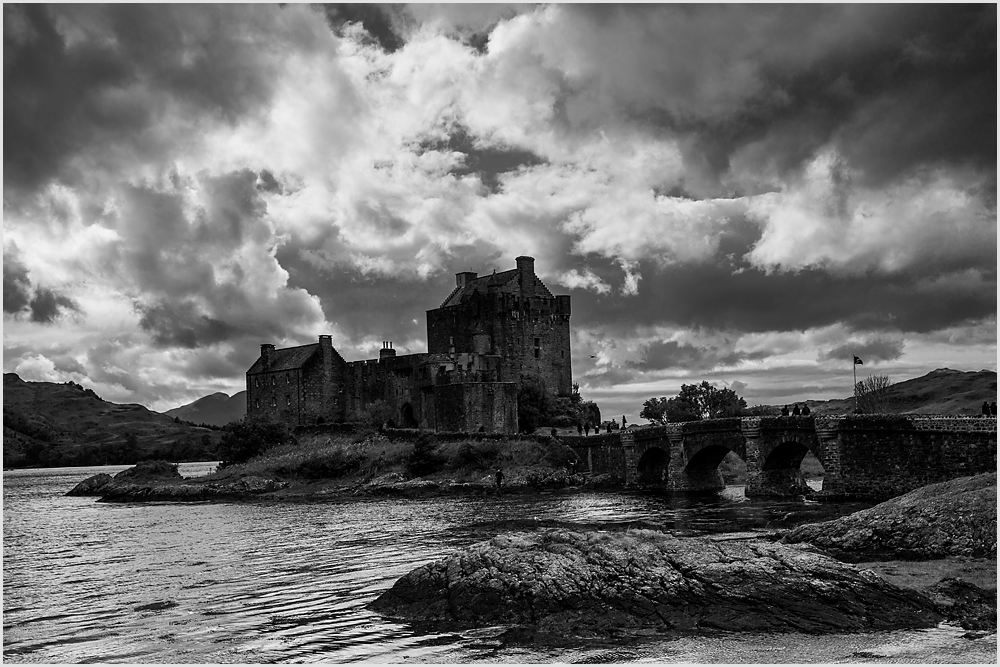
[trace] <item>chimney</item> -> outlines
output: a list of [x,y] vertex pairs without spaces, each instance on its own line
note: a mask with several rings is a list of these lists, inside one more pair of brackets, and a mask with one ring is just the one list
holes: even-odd
[[518,272],[534,275],[534,258],[527,256],[520,256],[516,258],[516,264]]
[[456,274],[456,281],[457,287],[461,288],[473,280],[475,280],[479,275],[475,272],[460,272]]
[[396,351],[392,347],[392,341],[383,341],[383,346],[379,353],[379,357],[380,361],[388,357],[396,357]]
[[261,344],[261,357],[263,364],[263,369],[268,370],[271,365],[275,348],[274,344]]

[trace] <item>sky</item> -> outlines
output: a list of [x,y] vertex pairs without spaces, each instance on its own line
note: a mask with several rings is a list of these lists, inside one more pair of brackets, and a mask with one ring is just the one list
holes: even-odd
[[214,392],[239,392],[263,342],[293,347],[329,333],[345,360],[373,358],[386,339],[402,354],[426,351],[426,311],[441,305],[460,271],[504,271],[526,254],[553,293],[572,296],[572,372],[585,399],[596,400],[607,418],[623,414],[635,423],[644,401],[704,380],[736,391],[752,406],[851,395],[853,354],[862,358],[859,379],[872,372],[900,382],[939,368],[997,370],[997,6],[865,5],[390,5],[4,5],[3,369],[30,381],[78,382],[108,400],[167,410]]

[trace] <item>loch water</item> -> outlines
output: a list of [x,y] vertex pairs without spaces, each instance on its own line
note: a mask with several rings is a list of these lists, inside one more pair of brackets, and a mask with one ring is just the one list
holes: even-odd
[[[467,663],[502,662],[820,662],[919,661],[978,662],[996,659],[995,634],[990,655],[981,644],[961,639],[962,629],[946,626],[918,631],[827,636],[787,635],[745,635],[616,641],[567,640],[559,645],[520,644],[503,638],[501,627],[444,633],[386,620],[365,606],[409,570],[499,533],[555,525],[592,529],[616,529],[625,526],[657,527],[688,535],[794,525],[848,513],[864,505],[745,499],[742,486],[695,496],[578,492],[557,492],[528,496],[217,503],[98,503],[94,498],[65,496],[76,483],[98,472],[115,473],[127,466],[5,471],[3,478],[3,657],[5,661],[57,663],[402,662]],[[215,464],[181,464],[181,474],[189,477],[210,472]]]

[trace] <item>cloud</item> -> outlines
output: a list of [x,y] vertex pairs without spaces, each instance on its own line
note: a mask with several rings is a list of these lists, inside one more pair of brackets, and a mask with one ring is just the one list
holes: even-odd
[[61,316],[71,311],[79,313],[80,309],[78,304],[71,298],[57,291],[45,287],[33,285],[28,275],[27,267],[21,262],[16,244],[4,248],[3,259],[3,313],[16,316],[27,315],[33,323],[52,324]]
[[860,340],[855,340],[836,347],[818,356],[820,360],[835,360],[852,359],[852,355],[857,355],[866,363],[897,360],[903,356],[904,341],[878,338],[866,341]]
[[930,172],[876,190],[857,183],[858,175],[835,154],[824,154],[816,158],[805,171],[802,180],[784,192],[754,198],[747,213],[762,224],[763,235],[747,256],[750,262],[765,269],[792,270],[818,266],[836,272],[862,273],[873,269],[883,273],[898,273],[918,265],[921,271],[945,271],[973,267],[988,271],[996,267],[996,209],[978,196],[985,183],[974,174]]
[[[532,255],[546,284],[572,294],[576,376],[612,401],[703,376],[765,392],[838,385],[828,354],[846,342],[902,341],[906,353],[879,363],[906,370],[954,359],[995,366],[996,260],[996,109],[995,88],[995,11],[986,6],[334,6],[6,6],[5,17],[5,369],[38,354],[70,379],[83,372],[111,395],[159,401],[196,398],[194,387],[230,391],[266,341],[297,345],[329,332],[347,358],[364,358],[389,338],[403,351],[424,350],[424,315],[452,290],[455,272],[507,270],[521,254]],[[788,387],[772,387],[768,369]]]
[[53,179],[72,184],[92,179],[91,171],[117,170],[135,162],[155,164],[179,155],[190,145],[176,140],[181,136],[196,140],[209,127],[235,122],[257,112],[273,93],[280,50],[273,49],[281,39],[296,38],[301,49],[308,49],[313,39],[299,12],[259,6],[241,8],[207,5],[196,11],[177,6],[6,5],[4,9],[4,127],[7,140],[4,150],[5,189],[28,192]]

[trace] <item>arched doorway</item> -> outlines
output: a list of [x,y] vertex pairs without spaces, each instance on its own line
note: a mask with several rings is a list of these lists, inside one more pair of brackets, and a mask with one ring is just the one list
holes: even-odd
[[658,447],[649,447],[640,457],[637,463],[637,482],[640,484],[663,485],[666,481],[669,462],[669,453]]
[[404,428],[415,428],[419,425],[415,418],[413,409],[410,403],[407,403],[402,406],[401,413],[401,426]]

